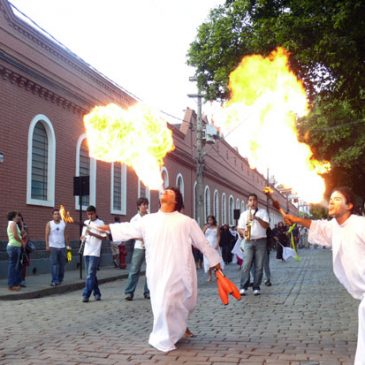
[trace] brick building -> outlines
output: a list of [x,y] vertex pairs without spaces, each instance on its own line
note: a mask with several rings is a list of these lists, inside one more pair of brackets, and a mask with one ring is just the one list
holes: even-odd
[[[79,216],[77,199],[73,195],[73,176],[90,175],[90,194],[84,205],[95,204],[99,215],[105,222],[111,222],[116,214],[123,220],[129,220],[136,210],[135,204],[137,197],[144,194],[150,198],[152,211],[158,210],[158,193],[149,191],[142,186],[134,172],[123,165],[106,163],[89,158],[82,120],[94,105],[103,105],[112,102],[126,107],[137,101],[135,97],[100,73],[46,33],[39,29],[5,0],[0,0],[0,199],[0,238],[2,242],[0,260],[4,260],[6,256],[4,249],[6,242],[6,213],[11,210],[21,211],[29,228],[31,237],[42,248],[45,224],[50,220],[52,208],[63,203],[75,219]],[[215,214],[219,222],[234,225],[233,210],[243,208],[247,200],[247,194],[252,191],[256,192],[262,205],[266,205],[266,198],[262,191],[266,178],[249,167],[246,160],[233,148],[223,140],[219,140],[213,145],[206,145],[205,170],[204,180],[205,190],[204,198],[205,214]],[[185,213],[191,216],[195,215],[195,133],[196,113],[188,108],[181,125],[168,125],[172,129],[176,148],[166,159],[162,174],[165,184],[181,186],[185,201]],[[79,227],[73,224],[70,231],[72,240],[76,242],[79,236]],[[270,213],[273,224],[281,218],[272,209]],[[286,206],[285,198],[276,193],[276,197]],[[33,261],[42,259],[41,249]],[[0,276],[5,271],[0,269]]]

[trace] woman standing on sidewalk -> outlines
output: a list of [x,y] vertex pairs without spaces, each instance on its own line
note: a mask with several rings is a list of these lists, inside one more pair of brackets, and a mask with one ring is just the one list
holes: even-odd
[[12,291],[20,291],[21,275],[22,268],[20,260],[21,258],[22,243],[22,239],[21,232],[18,225],[21,219],[19,213],[15,211],[12,211],[7,214],[8,221],[7,233],[8,239],[7,251],[8,255],[8,289]]
[[[216,250],[220,257],[221,255],[222,257],[221,251],[219,246],[220,238],[220,231],[217,225],[217,222],[214,216],[210,215],[212,216],[208,216],[207,220],[207,224],[204,226],[203,231],[205,236],[208,241],[210,246]],[[208,281],[212,281],[212,269],[209,267],[211,266],[206,256],[204,256],[203,261],[204,267],[204,271],[208,273]],[[221,261],[221,265],[222,269],[224,268],[224,264],[222,259]]]

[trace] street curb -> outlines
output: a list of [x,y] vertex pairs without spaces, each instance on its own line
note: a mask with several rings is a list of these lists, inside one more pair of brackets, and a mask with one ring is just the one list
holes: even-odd
[[[0,296],[0,301],[22,300],[27,299],[35,299],[57,294],[62,294],[68,292],[79,290],[84,288],[86,281],[80,281],[73,283],[61,285],[55,287],[51,287],[25,293],[20,293],[22,292],[10,294]],[[128,278],[128,273],[124,273],[124,274],[98,279],[98,283],[101,284],[117,280],[122,279]],[[142,271],[141,274],[145,274]]]

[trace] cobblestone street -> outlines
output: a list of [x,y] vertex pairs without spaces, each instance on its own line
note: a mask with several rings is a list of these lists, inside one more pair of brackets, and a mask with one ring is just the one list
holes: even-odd
[[[238,303],[231,297],[229,306],[223,306],[219,300],[215,283],[208,283],[203,272],[199,269],[199,304],[189,323],[189,327],[198,337],[180,341],[177,350],[166,354],[161,353],[148,345],[148,336],[152,327],[152,316],[149,301],[143,298],[142,279],[132,302],[126,302],[122,291],[127,280],[119,280],[101,285],[102,301],[98,302],[81,303],[81,290],[32,300],[1,301],[1,318],[0,365],[11,364],[35,364],[40,365],[75,364],[188,364],[197,365],[201,364],[294,365],[352,365],[356,346],[358,302],[352,299],[337,281],[332,272],[330,251],[321,249],[300,250],[301,262],[297,262],[292,259],[286,263],[276,260],[271,254],[272,287],[261,286],[262,296],[253,296],[252,291]],[[226,270],[227,276],[238,284],[239,274],[237,265],[229,265]]]

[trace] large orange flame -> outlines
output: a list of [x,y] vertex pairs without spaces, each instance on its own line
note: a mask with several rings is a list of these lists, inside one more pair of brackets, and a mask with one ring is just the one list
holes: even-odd
[[306,93],[302,84],[288,67],[288,53],[282,48],[278,48],[266,58],[259,55],[255,55],[244,57],[239,65],[230,75],[229,87],[231,91],[231,99],[224,105],[222,119],[224,123],[220,126],[228,141],[239,148],[241,154],[248,158],[249,164],[265,174],[268,169],[274,174],[278,181],[290,186],[304,199],[309,202],[319,202],[323,197],[325,186],[323,178],[317,174],[329,169],[329,163],[316,161],[308,145],[298,142],[296,124],[296,116],[305,116],[308,112]]
[[127,110],[123,109],[115,104],[110,104],[106,106],[97,106],[88,114],[84,116],[84,123],[86,130],[90,156],[108,162],[122,162],[133,168],[143,183],[151,189],[160,189],[162,186],[161,167],[166,154],[174,149],[172,134],[166,123],[159,116],[146,106],[142,104],[136,104]]

